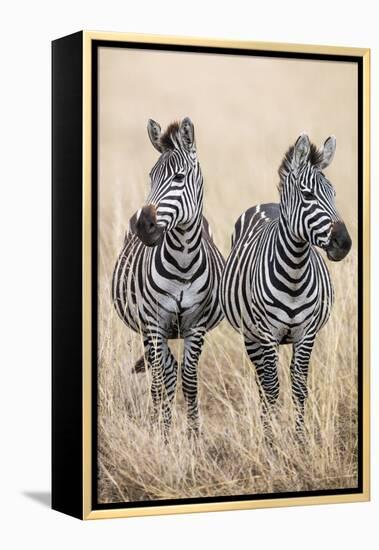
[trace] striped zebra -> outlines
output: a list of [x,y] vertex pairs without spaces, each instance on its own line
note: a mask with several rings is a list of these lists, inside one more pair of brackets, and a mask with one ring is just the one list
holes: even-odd
[[203,216],[203,179],[196,151],[194,127],[190,119],[186,118],[180,123],[172,123],[163,134],[159,125],[152,120],[148,120],[148,134],[152,144],[161,155],[150,173],[151,189],[145,204],[131,219],[122,250],[114,269],[112,289],[113,302],[118,314],[128,327],[143,335],[144,355],[136,364],[135,371],[142,370],[144,364],[151,368],[152,376],[151,391],[155,422],[162,418],[166,437],[171,423],[172,403],[176,389],[178,364],[168,345],[168,339],[184,338],[184,347],[181,371],[182,387],[186,403],[189,433],[197,435],[199,426],[197,368],[206,333],[218,325],[223,317],[218,295],[224,260],[213,241],[208,223]]
[[280,199],[279,204],[265,204],[252,207],[242,214],[235,225],[231,252],[227,260],[220,288],[220,297],[225,316],[233,327],[242,333],[247,354],[256,369],[263,410],[263,420],[266,427],[267,414],[278,398],[279,384],[277,367],[278,359],[278,346],[282,344],[292,344],[291,377],[293,398],[296,409],[296,429],[300,437],[303,433],[304,406],[307,395],[307,377],[310,358],[316,335],[328,320],[334,299],[334,293],[328,269],[316,247],[325,250],[329,260],[340,261],[347,255],[351,247],[351,240],[348,232],[336,209],[334,188],[323,172],[334,157],[336,141],[333,136],[328,138],[320,150],[311,144],[307,135],[302,134],[284,156],[279,171],[280,180],[279,187]]

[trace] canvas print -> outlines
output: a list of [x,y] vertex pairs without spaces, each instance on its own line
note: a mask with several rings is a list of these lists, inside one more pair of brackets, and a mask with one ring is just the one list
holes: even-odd
[[97,242],[96,485],[96,499],[100,505],[165,502],[307,494],[357,489],[359,481],[359,394],[358,267],[359,250],[358,67],[354,62],[257,54],[248,55],[157,50],[134,47],[99,47],[97,73],[98,154],[97,159]]

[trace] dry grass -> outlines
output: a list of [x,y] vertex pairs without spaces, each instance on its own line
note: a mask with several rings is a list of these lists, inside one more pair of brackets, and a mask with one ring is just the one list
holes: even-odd
[[[312,357],[309,380],[310,394],[307,405],[306,422],[307,443],[299,448],[293,433],[293,410],[289,377],[290,346],[282,346],[280,356],[281,395],[277,415],[272,421],[273,447],[267,445],[263,437],[258,396],[254,370],[245,354],[240,336],[229,327],[226,321],[207,336],[199,367],[199,383],[201,418],[201,436],[196,443],[187,440],[185,410],[179,382],[174,408],[174,418],[170,442],[165,446],[157,430],[151,427],[150,373],[132,374],[132,366],[142,353],[141,338],[123,325],[110,305],[108,279],[100,296],[99,341],[99,501],[112,502],[263,493],[353,487],[357,485],[357,359],[355,293],[355,258],[351,256],[332,270],[337,298],[332,317],[317,339]],[[180,342],[171,342],[180,362]]]

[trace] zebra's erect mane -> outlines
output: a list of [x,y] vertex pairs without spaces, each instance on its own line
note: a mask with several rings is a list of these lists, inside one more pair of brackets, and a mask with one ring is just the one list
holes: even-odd
[[164,150],[167,149],[173,149],[175,148],[175,144],[177,140],[175,139],[177,134],[179,133],[180,125],[179,121],[175,121],[170,124],[169,125],[165,131],[160,137],[159,141]]
[[[289,173],[291,169],[292,162],[294,149],[294,146],[291,146],[285,154],[278,170],[280,180],[278,186],[279,193],[283,186],[285,180]],[[322,158],[322,150],[319,150],[315,144],[311,143],[310,147],[309,160],[312,165],[317,165],[321,162]]]

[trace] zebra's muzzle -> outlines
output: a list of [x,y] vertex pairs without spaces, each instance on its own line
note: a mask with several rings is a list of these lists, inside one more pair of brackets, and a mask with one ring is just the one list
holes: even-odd
[[332,230],[330,238],[329,244],[325,247],[328,259],[332,261],[340,261],[346,257],[349,252],[351,248],[352,244],[351,238],[344,223],[339,221],[334,224]]
[[137,216],[137,219],[135,225],[135,233],[146,246],[156,246],[159,242],[162,236],[164,229],[162,226],[158,225],[157,220],[156,209],[154,205],[149,204],[141,209]]

